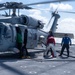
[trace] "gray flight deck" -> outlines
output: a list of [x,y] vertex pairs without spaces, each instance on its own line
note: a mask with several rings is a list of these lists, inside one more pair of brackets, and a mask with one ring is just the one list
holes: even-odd
[[[1,54],[0,59],[0,75],[75,75],[75,47],[73,44],[70,49],[70,56],[68,59],[66,56],[66,49],[63,56],[63,58],[61,58],[58,56],[56,57],[58,58],[45,58],[43,57],[43,53],[44,49],[40,50],[30,50],[30,49],[28,50],[32,58],[30,59],[18,59],[16,55],[14,57],[14,53],[13,55],[9,54],[11,55],[5,55],[7,56],[3,55],[3,57]],[[58,43],[56,46],[57,56],[58,54],[59,55],[61,48],[61,47]],[[39,46],[38,48],[40,48]]]

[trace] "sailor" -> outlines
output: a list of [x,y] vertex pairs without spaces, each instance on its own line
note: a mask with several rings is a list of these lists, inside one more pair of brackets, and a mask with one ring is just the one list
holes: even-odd
[[16,27],[17,35],[17,39],[16,40],[17,44],[17,48],[18,48],[20,52],[19,53],[19,58],[22,58],[23,54],[22,47],[22,35],[21,31],[19,27]]
[[24,37],[23,48],[22,48],[24,52],[25,50],[24,54],[25,53],[23,57],[21,58],[30,58],[29,51],[28,53],[27,47],[27,43],[28,31],[26,28],[24,32]]
[[55,40],[53,34],[52,30],[51,32],[50,30],[47,38],[46,48],[46,52],[44,52],[44,56],[48,56],[49,52],[51,52],[52,57],[56,57],[57,55],[56,56],[55,45]]
[[53,36],[53,32],[50,30],[47,38],[48,40],[48,37]]
[[55,41],[54,36],[49,36],[47,39],[47,44],[46,51],[47,49],[46,54],[46,55],[50,54],[48,53],[51,52],[52,57],[56,57],[57,55],[56,56],[55,45]]
[[62,39],[61,46],[62,46],[61,51],[59,56],[62,56],[63,53],[65,48],[67,49],[67,57],[69,57],[69,47],[71,46],[68,46],[72,44],[71,41],[70,36],[69,38],[68,33],[67,35],[66,33]]

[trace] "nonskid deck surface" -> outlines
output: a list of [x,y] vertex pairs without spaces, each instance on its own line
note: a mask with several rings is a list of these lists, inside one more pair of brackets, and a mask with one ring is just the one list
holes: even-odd
[[[42,46],[38,46],[38,48],[32,49],[28,49],[28,51],[30,55],[31,58],[29,59],[42,60],[63,60],[61,61],[66,60],[75,60],[75,45],[72,45],[70,48],[70,55],[67,59],[67,51],[65,50],[62,56],[63,57],[59,57],[59,56],[61,49],[61,45],[60,44],[56,44],[55,49],[57,53],[57,57],[55,58],[49,57],[51,56],[47,57],[43,57],[44,53],[45,49],[46,50],[45,46],[41,47]],[[14,59],[18,59],[19,55],[18,53],[16,54],[12,52],[8,53],[10,52],[6,52],[4,53],[0,53],[0,59],[12,59],[10,58]]]
[[[66,58],[66,52],[64,52],[63,58],[61,58],[58,56],[56,57],[58,58],[44,58],[43,56],[43,52],[44,48],[41,49],[43,50],[30,50],[30,49],[28,50],[30,54],[31,58],[29,59],[18,59],[17,57],[17,53],[16,55],[12,54],[8,55],[10,54],[8,54],[5,56],[6,55],[0,56],[0,75],[75,75],[75,60],[74,53],[75,55],[74,46],[71,46],[70,53],[70,57],[68,58]],[[61,47],[60,45],[56,45],[57,55],[59,55],[59,54]]]

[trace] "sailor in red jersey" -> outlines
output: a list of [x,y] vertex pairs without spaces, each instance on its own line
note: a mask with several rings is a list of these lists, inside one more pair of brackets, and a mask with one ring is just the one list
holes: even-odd
[[47,45],[50,44],[50,43],[55,45],[55,40],[53,36],[52,36],[48,38],[47,41]]
[[57,55],[56,56],[55,45],[55,40],[53,36],[51,36],[47,38],[47,48],[46,46],[47,50],[47,54],[46,52],[47,56],[50,50],[51,47],[51,53],[52,57],[56,57]]

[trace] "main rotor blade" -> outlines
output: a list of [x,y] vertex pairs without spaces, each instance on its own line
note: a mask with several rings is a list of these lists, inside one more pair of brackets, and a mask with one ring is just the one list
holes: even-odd
[[53,1],[46,1],[34,3],[28,4],[25,5],[33,5],[44,4],[54,3],[59,2],[71,1],[75,1],[75,0],[53,0],[55,1],[51,0]]
[[75,14],[75,12],[65,11],[59,11],[57,12],[69,13]]
[[30,9],[34,9],[34,8],[26,6],[24,8],[28,10]]
[[7,8],[3,7],[4,8],[0,8],[0,10],[7,10]]

